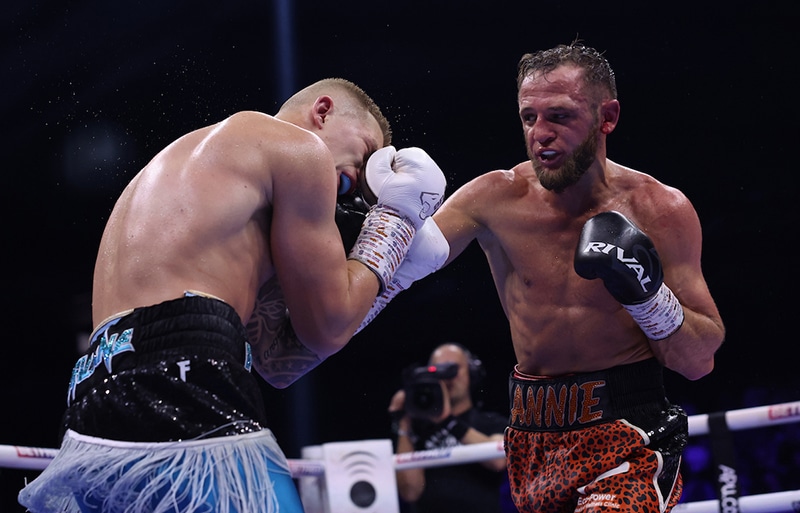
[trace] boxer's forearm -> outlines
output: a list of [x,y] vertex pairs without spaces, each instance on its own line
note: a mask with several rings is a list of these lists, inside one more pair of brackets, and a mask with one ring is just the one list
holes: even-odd
[[298,338],[291,324],[281,289],[275,278],[264,285],[259,293],[253,313],[247,325],[248,340],[251,345],[253,356],[253,365],[257,372],[269,383],[277,388],[285,388],[317,366],[324,360],[304,345]]

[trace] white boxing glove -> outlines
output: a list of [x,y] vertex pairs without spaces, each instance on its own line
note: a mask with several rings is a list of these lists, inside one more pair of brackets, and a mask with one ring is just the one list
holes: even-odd
[[402,215],[409,218],[418,230],[425,219],[432,215],[442,204],[446,185],[446,180],[440,168],[424,150],[413,147],[396,150],[392,145],[376,150],[367,162],[365,176],[367,184],[378,199],[376,204],[387,206],[396,210]]
[[410,287],[412,283],[419,280],[440,269],[449,256],[449,244],[432,217],[428,217],[417,231],[406,257],[383,292],[376,299],[367,315],[355,333],[359,332],[371,322],[396,295]]
[[414,282],[419,280],[440,269],[449,256],[449,244],[433,218],[428,217],[417,231],[406,257],[396,272],[392,281],[393,285],[398,285],[406,290]]
[[424,151],[418,148],[408,148],[397,151],[394,147],[388,146],[376,151],[367,162],[365,174],[367,185],[377,198],[377,203],[370,209],[355,243],[348,255],[352,259],[358,260],[375,273],[381,284],[379,295],[384,294],[390,285],[395,273],[404,259],[417,229],[422,227],[426,219],[436,211],[443,201],[446,180],[440,168]]

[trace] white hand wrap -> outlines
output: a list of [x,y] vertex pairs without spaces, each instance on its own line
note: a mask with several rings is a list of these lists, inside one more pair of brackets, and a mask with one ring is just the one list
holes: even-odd
[[646,301],[636,305],[622,305],[630,314],[647,336],[653,340],[662,340],[673,334],[681,327],[684,320],[684,311],[681,304],[673,293],[663,282],[656,294]]
[[438,270],[445,262],[449,254],[449,245],[434,220],[429,216],[415,235],[414,240],[405,259],[384,291],[376,299],[367,315],[355,333],[359,332],[369,324],[389,303],[396,295],[410,287],[415,282]]
[[375,273],[379,280],[381,286],[379,294],[383,294],[389,285],[396,271],[407,254],[415,233],[414,224],[408,219],[402,216],[395,210],[384,205],[376,205],[370,209],[357,239],[348,257],[362,263]]

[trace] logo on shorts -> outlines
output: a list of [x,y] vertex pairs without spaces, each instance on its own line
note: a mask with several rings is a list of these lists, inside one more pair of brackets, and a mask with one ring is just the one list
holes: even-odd
[[102,335],[96,348],[92,353],[82,356],[76,363],[73,369],[69,385],[67,403],[70,404],[75,397],[75,390],[78,384],[90,377],[101,364],[104,364],[109,374],[112,374],[112,360],[114,356],[126,352],[131,352],[135,351],[133,344],[132,345],[133,328],[128,328],[122,332],[109,335],[107,331]]
[[620,503],[616,494],[592,493],[591,495],[584,497],[580,497],[575,511],[577,513],[581,513],[586,510],[595,508],[616,509],[621,509]]
[[604,414],[604,401],[595,394],[607,384],[604,380],[595,380],[581,383],[536,385],[537,384],[514,385],[511,413],[511,424],[521,429],[547,430],[552,429],[568,429],[577,423],[578,426],[589,424],[602,419]]

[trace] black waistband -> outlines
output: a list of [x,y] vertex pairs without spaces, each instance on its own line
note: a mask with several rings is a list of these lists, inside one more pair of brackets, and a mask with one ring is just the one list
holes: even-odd
[[183,349],[213,357],[229,359],[239,363],[249,371],[252,363],[252,358],[245,328],[235,310],[224,301],[204,296],[189,295],[152,306],[137,308],[128,313],[106,321],[93,332],[89,350],[75,363],[70,380],[68,402],[75,398],[76,386],[90,378],[96,379],[160,358],[164,352]]
[[561,431],[577,429],[622,418],[632,420],[640,415],[658,412],[667,405],[663,383],[663,366],[654,358],[595,372],[577,374],[555,378],[538,378],[526,377],[515,372],[511,374],[509,381],[510,413],[509,425],[514,428],[527,431]]
[[[95,330],[90,341],[90,349],[103,343],[103,337],[109,338],[115,334],[121,335],[126,329],[135,328],[136,334],[136,350],[139,354],[170,348],[204,345],[226,350],[241,363],[245,363],[246,353],[244,344],[247,340],[246,330],[234,308],[223,301],[206,296],[196,295],[188,295],[183,297],[163,302],[156,305],[136,308],[126,315],[109,320]],[[194,333],[202,336],[192,337]]]

